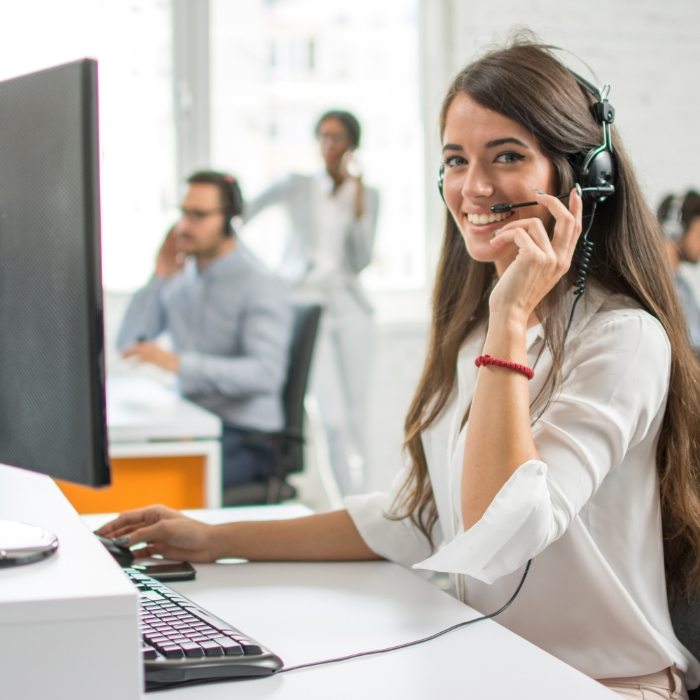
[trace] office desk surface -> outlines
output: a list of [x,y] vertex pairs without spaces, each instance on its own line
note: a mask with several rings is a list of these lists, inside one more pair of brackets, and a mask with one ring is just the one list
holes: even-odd
[[[394,645],[432,634],[455,623],[475,617],[477,613],[433,585],[397,565],[385,562],[351,563],[241,563],[197,565],[197,581],[170,584],[174,588],[269,647],[283,658],[286,666]],[[559,700],[610,700],[618,696],[492,621],[482,621],[420,645],[388,653],[278,674],[271,677],[195,686],[165,691],[169,698],[199,700],[279,698],[283,700],[317,698],[331,699],[418,698],[431,697],[493,699],[533,698]],[[213,522],[236,518],[236,509],[192,512]],[[304,509],[289,509],[278,514],[292,516],[304,514]],[[256,517],[255,510],[241,509],[240,517]],[[266,508],[262,514],[275,512]]]
[[137,375],[118,375],[108,377],[106,390],[107,402],[107,418],[110,443],[115,444],[129,442],[203,439],[219,439],[221,434],[221,421],[217,416],[180,397],[174,389],[167,388],[152,378]]

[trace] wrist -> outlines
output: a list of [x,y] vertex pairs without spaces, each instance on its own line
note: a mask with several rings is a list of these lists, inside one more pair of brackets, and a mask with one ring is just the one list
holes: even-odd
[[528,324],[526,320],[516,315],[497,316],[489,317],[489,323],[482,353],[507,360],[526,364],[527,356],[526,340]]
[[496,310],[489,311],[488,333],[492,335],[497,334],[515,338],[524,337],[530,324],[531,314],[523,310],[515,308]]
[[230,545],[231,535],[230,529],[232,525],[231,523],[216,525],[210,525],[210,530],[208,538],[208,553],[212,561],[225,558],[233,558],[238,556],[232,550]]

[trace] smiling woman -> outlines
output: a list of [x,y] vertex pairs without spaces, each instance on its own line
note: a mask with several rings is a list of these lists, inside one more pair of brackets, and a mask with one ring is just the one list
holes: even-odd
[[516,202],[532,198],[536,192],[555,192],[555,174],[551,161],[542,153],[534,136],[516,122],[482,106],[465,94],[459,94],[451,103],[445,119],[443,155],[445,164],[444,193],[445,202],[461,232],[471,257],[482,262],[495,262],[500,275],[516,255],[518,248],[514,243],[494,246],[494,236],[504,222],[532,218],[533,225],[552,226],[553,219],[546,206],[540,203],[526,211],[491,212],[490,206],[496,202],[510,201]]

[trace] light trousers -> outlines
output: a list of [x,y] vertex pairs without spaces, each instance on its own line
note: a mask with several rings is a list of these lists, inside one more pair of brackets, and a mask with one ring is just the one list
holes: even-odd
[[638,700],[688,700],[683,674],[674,666],[673,666],[658,672],[636,677],[599,679],[599,682],[618,694],[623,698]]
[[[375,329],[372,315],[348,289],[334,289],[322,302],[324,307],[314,353],[310,388],[318,403],[327,438],[331,466],[342,495],[362,493],[364,489],[367,458],[367,422],[368,394],[375,339]],[[294,293],[298,300],[315,301],[313,294],[306,297],[303,289]]]

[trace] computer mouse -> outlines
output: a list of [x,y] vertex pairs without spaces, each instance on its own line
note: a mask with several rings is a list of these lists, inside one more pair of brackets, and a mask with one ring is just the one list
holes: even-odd
[[100,540],[107,550],[114,558],[121,567],[130,567],[134,560],[134,556],[130,549],[116,544],[112,539],[97,535],[95,536]]

